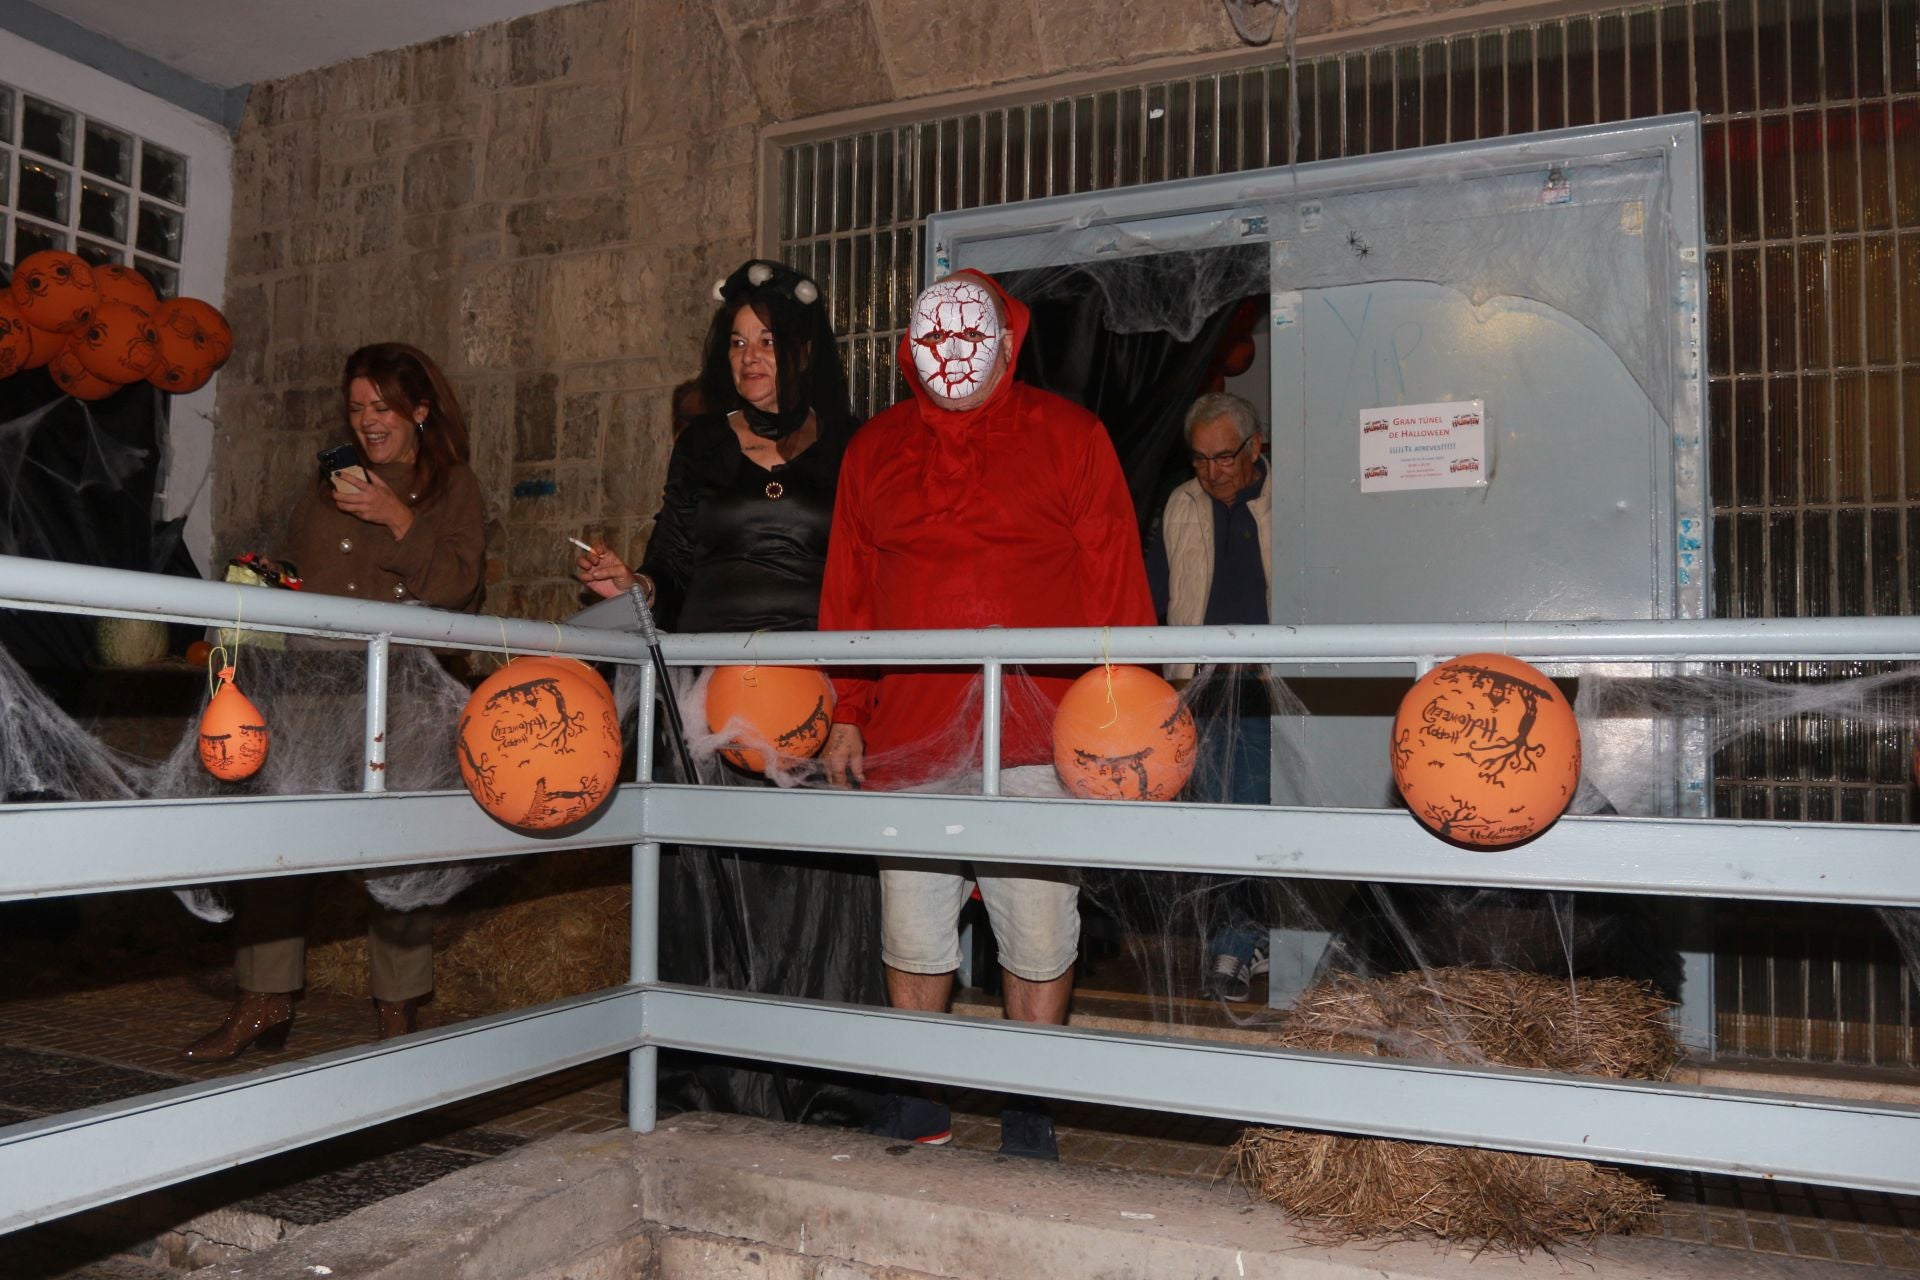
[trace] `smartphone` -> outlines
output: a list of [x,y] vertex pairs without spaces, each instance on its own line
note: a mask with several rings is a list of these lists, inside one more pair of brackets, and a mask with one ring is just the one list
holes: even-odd
[[337,491],[343,486],[342,475],[347,477],[346,484],[353,487],[366,488],[370,482],[356,445],[348,443],[322,450],[317,455],[321,470]]

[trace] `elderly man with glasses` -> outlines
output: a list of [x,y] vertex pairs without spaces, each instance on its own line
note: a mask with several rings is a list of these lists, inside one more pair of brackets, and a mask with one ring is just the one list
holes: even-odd
[[[1200,396],[1186,413],[1184,431],[1195,476],[1170,494],[1147,554],[1147,572],[1157,614],[1162,622],[1175,626],[1265,624],[1270,620],[1270,475],[1256,411],[1247,400],[1226,392]],[[1196,691],[1195,710],[1202,718],[1204,747],[1197,782],[1212,797],[1240,804],[1270,803],[1271,712],[1265,683],[1257,669],[1219,669],[1205,688]],[[1209,942],[1215,965],[1208,976],[1209,992],[1234,1001],[1248,998],[1251,977],[1269,970],[1265,930],[1252,918],[1228,920]],[[1177,684],[1193,678],[1193,667],[1181,664],[1168,673]],[[1233,913],[1243,918],[1253,914],[1243,906]]]
[[[1270,477],[1255,409],[1246,399],[1227,393],[1211,393],[1198,398],[1186,413],[1184,431],[1195,476],[1170,494],[1147,558],[1147,573],[1158,616],[1169,626],[1264,624],[1270,620]],[[1250,778],[1243,789],[1237,778],[1232,798],[1239,803],[1267,803],[1268,796],[1263,753],[1256,795]],[[1191,677],[1191,667],[1176,671],[1176,677]]]

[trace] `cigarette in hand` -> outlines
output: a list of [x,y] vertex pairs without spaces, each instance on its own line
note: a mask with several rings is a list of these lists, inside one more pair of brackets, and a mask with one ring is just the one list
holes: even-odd
[[590,556],[597,555],[595,548],[580,540],[571,536],[566,536],[566,541],[570,543],[584,553]]

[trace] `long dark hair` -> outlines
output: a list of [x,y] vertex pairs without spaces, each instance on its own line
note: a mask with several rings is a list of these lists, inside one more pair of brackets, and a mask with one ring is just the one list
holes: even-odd
[[777,363],[776,377],[782,411],[804,403],[814,410],[823,440],[843,438],[852,427],[851,399],[846,374],[819,286],[804,274],[779,262],[751,259],[715,287],[720,301],[705,339],[700,385],[701,401],[707,411],[725,413],[742,405],[731,371],[729,348],[735,316],[744,307],[750,307],[772,334]]
[[421,424],[410,492],[417,495],[409,504],[420,508],[430,504],[444,491],[452,470],[470,459],[468,432],[457,396],[434,361],[418,348],[402,343],[378,343],[362,347],[347,358],[341,381],[343,407],[354,379],[367,378],[386,404],[409,418],[423,405],[429,412]]

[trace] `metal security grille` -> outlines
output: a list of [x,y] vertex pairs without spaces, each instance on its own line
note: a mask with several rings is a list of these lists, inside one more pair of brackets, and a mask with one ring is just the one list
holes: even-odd
[[[1906,614],[1920,598],[1920,445],[1920,0],[1706,0],[1599,13],[1210,74],[992,108],[784,146],[780,152],[779,253],[826,286],[860,409],[870,411],[906,394],[891,357],[918,286],[920,220],[937,211],[1691,110],[1704,116],[1715,614],[1722,617]],[[1848,916],[1806,909],[1760,920],[1748,913],[1722,922],[1718,974],[1723,1052],[1913,1065],[1915,992],[1890,941]],[[1914,794],[1907,732],[1786,724],[1722,751],[1715,762],[1718,815],[1849,821],[1908,821]],[[1754,671],[1812,681],[1865,673],[1865,669],[1803,664]]]

